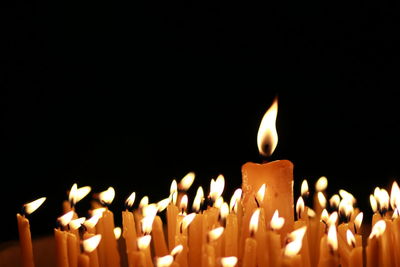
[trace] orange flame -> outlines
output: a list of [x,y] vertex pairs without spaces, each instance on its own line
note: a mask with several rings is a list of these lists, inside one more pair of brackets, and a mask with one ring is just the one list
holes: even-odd
[[266,112],[263,117],[262,121],[261,121],[257,136],[257,141],[258,149],[260,154],[267,157],[271,155],[274,151],[277,145],[278,141],[278,135],[276,129],[276,121],[278,109],[278,98],[275,98],[270,108]]
[[38,209],[43,203],[46,199],[46,197],[43,197],[36,200],[26,204],[24,204],[24,210],[27,215],[31,214],[32,213]]

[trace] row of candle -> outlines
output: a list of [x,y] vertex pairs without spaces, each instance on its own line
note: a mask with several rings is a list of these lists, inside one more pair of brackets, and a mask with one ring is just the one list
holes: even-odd
[[[56,253],[56,266],[61,267],[101,267],[106,266],[119,267],[122,263],[117,241],[122,232],[128,266],[179,266],[183,267],[234,266],[254,267],[259,266],[320,266],[351,266],[400,266],[400,221],[398,208],[400,204],[400,188],[394,181],[389,195],[387,190],[377,187],[370,197],[371,206],[374,212],[372,219],[370,234],[364,244],[361,229],[363,214],[356,206],[356,199],[349,192],[342,190],[328,199],[326,192],[327,178],[321,177],[315,185],[316,192],[311,199],[306,179],[301,183],[301,195],[295,204],[295,220],[291,232],[283,236],[280,231],[286,222],[276,209],[271,219],[267,221],[264,198],[268,188],[263,184],[253,196],[252,201],[244,203],[241,189],[236,190],[228,203],[222,197],[226,179],[221,175],[211,181],[209,194],[205,196],[203,189],[199,186],[189,214],[187,191],[193,183],[195,175],[191,171],[178,183],[174,180],[171,185],[169,197],[156,203],[149,203],[148,197],[142,198],[137,208],[133,209],[136,194],[132,193],[126,201],[126,210],[122,212],[122,230],[114,225],[114,214],[108,207],[116,194],[112,187],[98,194],[89,213],[90,219],[79,218],[74,208],[75,204],[90,192],[90,187],[78,188],[75,183],[69,193],[69,200],[63,203],[64,215],[57,219],[59,227],[54,230]],[[45,197],[24,205],[24,215],[17,214],[23,266],[34,266],[34,262],[30,237],[29,221],[26,216],[32,212],[44,202]],[[166,220],[161,219],[164,209]]]

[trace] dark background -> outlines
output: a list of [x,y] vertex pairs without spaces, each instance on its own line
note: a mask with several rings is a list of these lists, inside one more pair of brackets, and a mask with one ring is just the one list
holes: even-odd
[[[262,6],[234,1],[223,3],[203,1],[193,3],[182,1],[143,4],[96,1],[41,2],[20,0],[1,5],[4,50],[1,101],[0,177],[2,182],[0,240],[17,239],[16,215],[22,204],[42,196],[48,197],[43,207],[30,216],[33,237],[51,233],[67,191],[75,181],[80,186],[91,185],[95,193],[114,186],[117,196],[111,207],[116,213],[122,209],[124,200],[132,191],[136,191],[138,199],[147,194],[152,202],[167,197],[172,179],[181,179],[189,170],[197,173],[192,192],[201,184],[207,191],[210,179],[221,173],[226,177],[226,199],[241,183],[241,165],[248,161],[261,162],[256,143],[257,130],[262,117],[277,94],[279,98],[278,128],[279,140],[278,147],[270,160],[286,158],[294,162],[296,199],[302,179],[307,178],[311,186],[322,174],[329,178],[328,192],[332,194],[343,188],[355,194],[362,211],[370,213],[368,198],[375,186],[386,187],[400,175],[399,153],[400,149],[399,98],[394,90],[398,88],[398,61],[397,36],[394,18],[397,14],[395,6],[380,6],[367,4],[322,5],[318,2],[273,3]],[[83,217],[89,202],[86,198],[78,207]]]

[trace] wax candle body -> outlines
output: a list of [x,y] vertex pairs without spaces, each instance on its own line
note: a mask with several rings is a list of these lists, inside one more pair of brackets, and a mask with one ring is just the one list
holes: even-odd
[[154,247],[155,256],[159,257],[164,256],[168,254],[168,250],[166,244],[163,229],[163,224],[161,219],[159,215],[154,218],[152,230],[152,239]]
[[175,246],[175,238],[176,226],[176,222],[179,211],[177,207],[171,202],[168,206],[167,209],[167,219],[168,239],[168,246],[170,252]]
[[128,255],[129,267],[146,267],[146,262],[144,253],[141,251],[131,251],[133,252],[129,252]]
[[363,248],[361,247],[356,247],[354,248],[353,248],[350,254],[349,267],[362,267],[363,265],[363,257],[362,252],[363,254]]
[[284,267],[304,267],[304,265],[302,265],[302,259],[301,255],[294,255],[296,256],[288,257],[283,258],[281,266]]
[[257,265],[257,243],[255,239],[251,237],[250,237],[246,239],[245,246],[244,254],[243,259],[243,267],[256,267]]
[[369,267],[379,266],[378,248],[379,248],[378,242],[378,238],[377,237],[373,237],[368,239],[368,242],[366,250],[366,257],[367,261],[366,266]]
[[235,214],[229,214],[226,219],[225,240],[225,256],[234,256],[238,257],[238,241],[239,243],[238,236],[238,224],[237,215]]
[[246,206],[249,200],[254,198],[257,191],[264,183],[266,186],[266,193],[263,201],[265,210],[265,218],[267,226],[268,226],[274,211],[278,209],[280,216],[285,218],[285,224],[279,232],[281,235],[282,242],[285,235],[293,230],[294,216],[293,212],[294,208],[293,201],[293,164],[287,160],[278,160],[269,163],[259,164],[248,162],[242,166],[242,188],[244,196],[244,201],[245,211],[246,213]]
[[17,214],[18,229],[19,233],[19,238],[21,253],[21,257],[22,267],[34,267],[34,261],[32,245],[30,227],[29,221],[26,217],[19,214]]
[[116,266],[120,267],[120,257],[119,255],[117,241],[114,234],[114,230],[115,226],[114,223],[114,217],[112,212],[108,209],[103,213],[103,217],[99,220],[103,220],[104,224],[104,238],[106,258],[106,262],[107,266],[113,267]]
[[67,235],[67,241],[68,255],[69,267],[77,267],[78,265],[78,258],[79,252],[76,245],[77,243],[75,234],[69,233]]
[[80,254],[78,260],[78,267],[90,267],[90,260],[88,255],[84,254]]
[[189,226],[189,234],[188,238],[189,246],[189,261],[192,267],[197,267],[201,266],[201,255],[203,240],[202,241],[203,229],[203,214],[197,214],[194,219],[192,223]]
[[68,233],[64,231],[58,229],[54,229],[55,242],[56,256],[56,263],[57,267],[68,267],[69,265],[68,258],[67,241],[67,237]]
[[126,242],[126,248],[127,252],[136,251],[137,249],[137,237],[133,213],[129,211],[123,211],[122,214],[123,232],[123,236]]

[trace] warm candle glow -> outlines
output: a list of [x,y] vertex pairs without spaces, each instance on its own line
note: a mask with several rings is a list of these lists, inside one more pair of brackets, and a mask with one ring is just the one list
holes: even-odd
[[83,240],[82,244],[84,252],[90,253],[96,249],[99,244],[101,240],[101,235],[99,234],[94,236],[93,236],[87,239]]
[[196,215],[196,213],[192,213],[188,215],[183,218],[181,223],[182,225],[182,232],[183,232],[187,229],[190,224],[194,219]]
[[84,223],[86,219],[85,217],[83,217],[73,220],[70,221],[69,224],[70,229],[75,230],[79,229],[83,223]]
[[189,172],[183,177],[179,183],[179,189],[186,191],[190,188],[194,181],[195,177],[195,173],[193,172]]
[[218,227],[216,228],[215,228],[209,231],[208,236],[210,242],[212,242],[220,238],[224,231],[224,227]]
[[326,209],[323,209],[322,213],[321,214],[321,221],[325,222],[327,224],[329,219],[329,215]]
[[261,205],[263,202],[266,190],[266,186],[267,185],[263,184],[262,185],[259,189],[256,194],[256,199],[258,204]]
[[300,196],[297,201],[296,204],[296,213],[298,218],[300,218],[302,213],[303,213],[305,208],[305,204],[303,198]]
[[149,245],[151,241],[151,236],[149,235],[145,235],[141,237],[138,237],[137,240],[137,244],[139,249],[141,250],[145,250]]
[[227,203],[225,202],[224,202],[221,207],[220,210],[220,215],[221,219],[224,219],[222,220],[226,219],[227,215],[228,217],[229,211],[229,207]]
[[350,218],[350,217],[354,211],[354,209],[351,202],[350,201],[352,200],[345,198],[343,198],[340,202],[338,210],[339,210],[339,214],[343,217],[345,217],[348,221]]
[[329,227],[328,231],[328,235],[327,240],[329,246],[333,251],[337,251],[338,247],[338,243],[337,236],[336,226],[333,224],[332,223]]
[[274,151],[277,145],[278,141],[278,135],[276,129],[276,121],[278,109],[278,98],[275,98],[271,106],[264,115],[260,124],[257,136],[257,141],[258,149],[260,154],[267,157],[271,155]]
[[168,198],[166,198],[162,200],[158,202],[157,202],[156,206],[157,208],[157,212],[161,212],[167,208],[170,202],[170,199]]
[[326,207],[326,203],[327,201],[325,196],[322,192],[318,192],[317,194],[318,200],[319,203],[322,208],[325,208]]
[[28,215],[32,213],[40,207],[46,199],[46,197],[43,197],[36,200],[26,204],[24,204],[24,212]]
[[139,209],[142,210],[147,206],[149,205],[149,200],[148,196],[145,196],[140,200],[139,205]]
[[157,205],[157,204],[151,203],[153,204],[146,205],[148,206],[143,207],[142,211],[142,215],[145,217],[155,217],[157,213],[158,210]]
[[185,193],[181,199],[180,206],[179,204],[180,214],[185,214],[187,209],[188,203],[188,197]]
[[231,211],[233,210],[236,215],[237,213],[237,209],[239,201],[240,202],[242,194],[242,189],[238,188],[240,189],[236,189],[231,198],[230,202],[229,207]]
[[309,209],[308,207],[307,212],[308,217],[313,218],[317,215],[316,214],[314,210],[310,208]]
[[125,205],[130,208],[133,206],[133,205],[136,198],[136,193],[134,192],[133,191],[127,199],[126,198]]
[[369,238],[378,237],[382,235],[385,232],[386,228],[386,222],[383,220],[378,220],[380,221],[376,222],[372,228]]
[[145,234],[150,234],[152,230],[153,220],[154,222],[154,216],[145,216],[147,217],[143,217],[141,221],[142,233]]
[[214,204],[213,206],[219,209],[220,209],[224,202],[224,200],[222,196],[218,197],[214,203]]
[[351,247],[355,247],[356,243],[356,241],[354,236],[352,232],[351,232],[348,228],[346,232],[346,236],[347,244]]
[[258,224],[260,212],[260,210],[258,207],[253,213],[251,217],[249,225],[249,229],[250,233],[254,235],[257,232],[258,228]]
[[199,212],[200,210],[201,204],[204,198],[204,192],[201,186],[197,189],[197,190],[192,206],[192,208],[195,212]]
[[231,257],[222,257],[221,259],[221,263],[222,267],[233,267],[237,264],[238,260],[237,257],[233,256],[229,256]]
[[270,224],[271,228],[275,231],[277,231],[281,229],[283,227],[285,220],[283,217],[279,217],[279,213],[276,209],[272,217]]
[[307,227],[305,226],[302,227],[292,232],[288,235],[290,241],[285,247],[284,251],[284,255],[288,257],[292,257],[298,254],[301,249],[302,245],[302,241],[304,237]]
[[121,227],[115,227],[113,230],[116,241],[117,240],[121,237],[122,230]]
[[177,199],[177,194],[178,188],[176,180],[173,180],[170,187],[170,194],[171,202],[175,205],[176,205]]
[[168,267],[173,263],[174,259],[172,255],[168,255],[161,257],[157,257],[156,260],[156,266],[159,267]]
[[306,232],[307,228],[306,226],[303,226],[295,230],[288,234],[288,238],[290,241],[301,240],[302,240]]
[[340,188],[339,193],[343,200],[344,199],[350,201],[351,204],[355,204],[356,203],[356,199],[352,194],[347,191],[343,189],[341,189]]
[[92,214],[94,215],[83,223],[86,227],[90,227],[91,228],[95,227],[98,222],[98,220],[102,217],[102,213],[98,213],[96,214]]
[[358,214],[357,215],[354,220],[354,223],[356,232],[360,232],[358,231],[360,230],[363,219],[363,212],[361,212]]
[[374,213],[377,212],[377,202],[374,196],[375,195],[370,194],[369,201],[370,199],[370,204],[371,208]]
[[73,211],[70,211],[66,213],[58,218],[59,223],[64,227],[68,225],[71,221],[73,217],[74,213]]
[[176,246],[172,249],[171,254],[173,256],[175,256],[182,252],[183,248],[183,247],[181,244]]
[[328,185],[328,181],[326,177],[325,176],[321,176],[317,181],[315,185],[315,188],[317,192],[320,192],[326,190],[326,189]]
[[389,198],[390,198],[388,193],[385,189],[381,189],[378,187],[376,187],[374,191],[374,196],[378,204],[378,207],[381,212],[384,212],[388,210],[389,206],[389,202],[390,202]]
[[334,194],[329,200],[330,207],[333,209],[337,210],[339,206],[340,202],[340,196],[338,194]]
[[216,180],[212,179],[210,185],[210,196],[213,201],[217,201],[215,200],[222,195],[224,188],[225,184],[225,180],[223,175],[221,173],[217,178]]
[[113,187],[109,187],[108,189],[100,193],[99,194],[99,200],[103,203],[107,205],[110,205],[112,202],[115,196],[115,191]]
[[69,202],[73,205],[75,205],[77,203],[90,193],[91,189],[91,187],[90,186],[86,186],[79,188],[78,188],[76,183],[74,183],[70,190],[69,195]]
[[338,220],[338,212],[334,211],[336,212],[331,213],[328,219],[327,223],[329,226],[336,225],[336,224]]
[[306,179],[302,181],[301,188],[301,196],[303,197],[307,197],[309,194],[309,188],[307,180]]
[[92,210],[93,217],[94,216],[99,216],[99,218],[101,218],[103,214],[106,210],[106,208],[102,207],[101,208],[97,208]]
[[390,204],[393,210],[396,211],[394,210],[398,207],[400,207],[400,189],[396,181],[394,181],[392,185],[390,196]]

